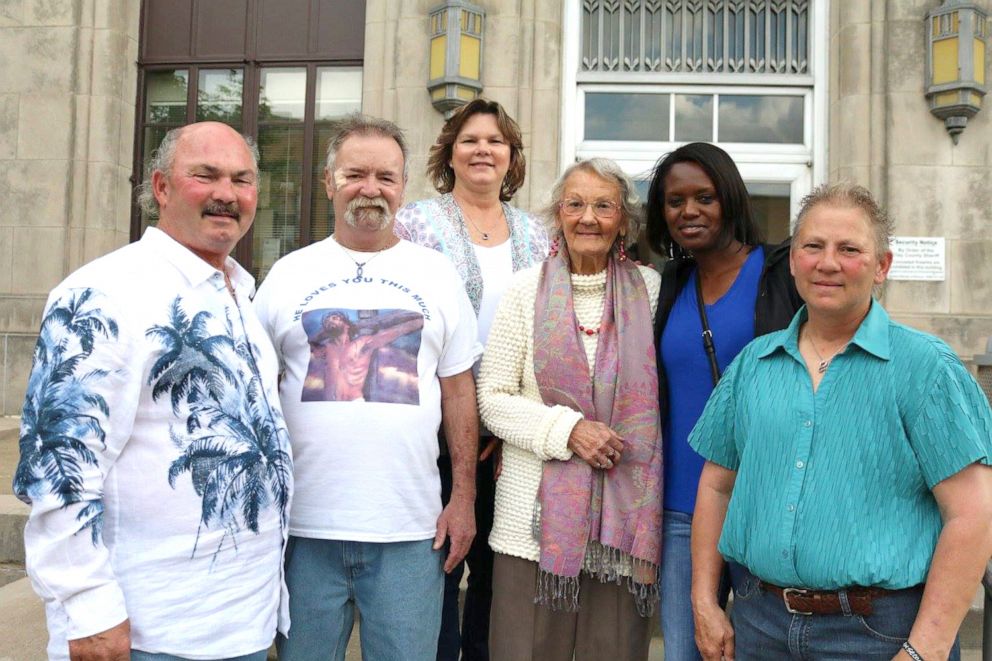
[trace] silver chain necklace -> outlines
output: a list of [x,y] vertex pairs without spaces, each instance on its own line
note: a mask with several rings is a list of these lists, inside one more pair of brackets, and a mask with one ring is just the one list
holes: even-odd
[[364,276],[364,266],[380,255],[386,248],[382,248],[377,251],[370,257],[359,263],[352,254],[352,251],[341,244],[335,237],[335,242],[356,266],[356,273],[351,282],[361,282]]
[[846,348],[847,342],[843,345],[832,354],[828,359],[824,359],[822,355],[819,351],[814,342],[811,334],[807,329],[806,334],[807,338],[817,357],[820,361],[817,368],[817,372],[821,374],[825,373],[829,365],[836,356]]
[[[466,212],[459,207],[461,214],[471,225],[481,237],[483,241],[490,241],[490,233],[483,231],[469,216]],[[502,204],[500,206],[500,217],[505,220],[505,214],[503,213]]]

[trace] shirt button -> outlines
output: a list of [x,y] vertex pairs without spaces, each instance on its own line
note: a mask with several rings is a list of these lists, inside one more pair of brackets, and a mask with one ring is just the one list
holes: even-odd
[[787,509],[790,513],[791,512],[795,511],[795,505],[791,504],[790,503],[787,507]]
[[812,422],[811,420],[806,420],[804,423],[804,427],[809,428],[811,427],[813,423]]
[[796,467],[797,469],[801,469],[804,468],[805,465],[803,461],[801,460],[800,460],[796,462]]
[[788,558],[789,554],[790,553],[786,550],[783,550],[782,553],[782,557],[784,558]]

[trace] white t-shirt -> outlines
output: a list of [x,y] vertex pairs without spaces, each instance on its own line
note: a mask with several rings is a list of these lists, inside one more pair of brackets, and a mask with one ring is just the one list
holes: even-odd
[[456,271],[443,254],[403,241],[380,253],[347,252],[332,237],[289,254],[274,265],[255,298],[256,313],[272,339],[283,368],[280,395],[294,451],[295,486],[290,518],[290,534],[301,537],[376,542],[412,541],[433,538],[441,509],[437,433],[441,418],[439,379],[469,370],[480,354],[475,314]]
[[509,239],[498,246],[490,247],[473,244],[484,284],[478,318],[479,341],[485,345],[499,301],[510,282],[513,275],[511,243]]

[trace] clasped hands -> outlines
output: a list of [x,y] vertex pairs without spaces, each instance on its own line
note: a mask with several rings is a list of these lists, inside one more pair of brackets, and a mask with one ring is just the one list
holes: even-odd
[[611,469],[621,461],[624,442],[620,436],[606,425],[600,422],[584,420],[580,420],[573,429],[566,444],[570,450],[591,466],[598,469]]

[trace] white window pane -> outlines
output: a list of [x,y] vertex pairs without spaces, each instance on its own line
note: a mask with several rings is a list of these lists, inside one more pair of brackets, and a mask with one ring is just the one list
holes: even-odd
[[202,69],[199,74],[197,97],[197,120],[202,121],[217,121],[225,123],[240,131],[242,123],[242,107],[243,73],[240,69]]
[[669,137],[669,112],[670,94],[593,93],[586,93],[585,98],[585,140],[628,140],[667,141]]
[[709,95],[689,95],[677,94],[675,98],[675,140],[680,142],[703,141],[713,141],[713,97]]
[[803,97],[797,96],[721,95],[719,99],[719,142],[776,143],[803,144]]
[[259,121],[276,120],[292,120],[303,121],[305,114],[306,80],[306,68],[272,68],[262,70],[259,97]]
[[790,222],[790,201],[791,185],[786,183],[745,182],[749,195],[756,222],[764,240],[771,243],[779,243],[789,236]]
[[188,71],[184,69],[162,71],[148,71],[145,76],[146,90],[146,121],[150,123],[172,124],[181,125],[186,123],[186,115],[188,80]]
[[360,110],[361,106],[362,86],[362,70],[358,68],[319,68],[317,74],[316,103],[316,112],[315,117],[316,121],[331,119],[338,117]]

